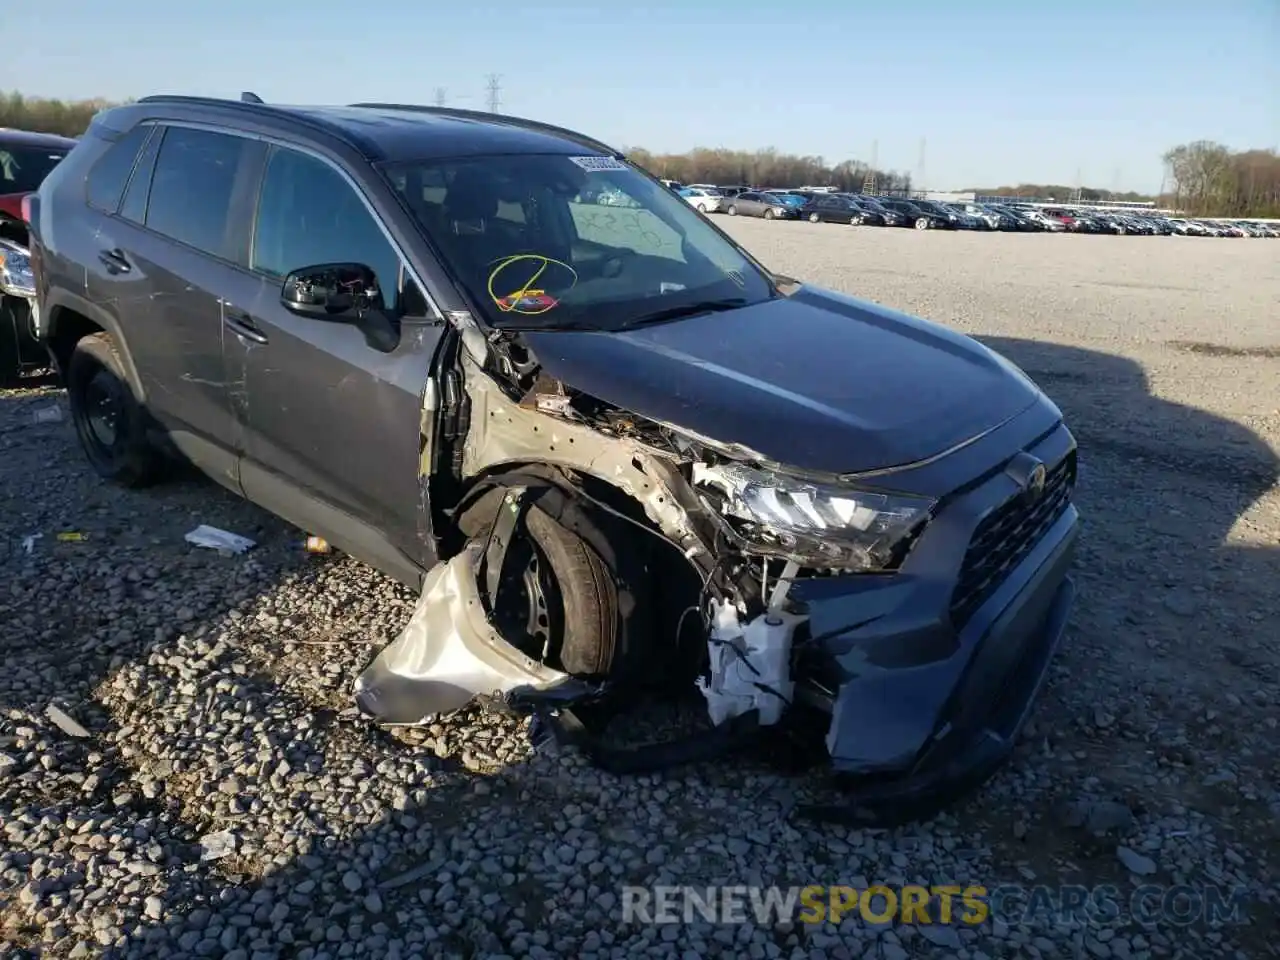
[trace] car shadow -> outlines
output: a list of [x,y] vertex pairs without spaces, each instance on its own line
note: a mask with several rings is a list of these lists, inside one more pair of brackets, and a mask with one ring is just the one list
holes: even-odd
[[[752,805],[751,842],[787,849],[791,883],[830,876],[829,832],[795,828],[786,815],[808,780],[780,775],[763,763],[710,764],[637,779],[592,770],[575,752],[499,750],[496,740],[521,738],[526,721],[474,711],[412,732],[378,730],[353,711],[348,691],[358,669],[405,621],[414,598],[347,558],[309,558],[297,548],[297,531],[204,481],[186,480],[140,492],[111,491],[90,480],[67,423],[35,423],[34,408],[66,401],[49,390],[27,395],[0,394],[0,464],[18,465],[2,476],[5,586],[0,608],[0,752],[18,761],[0,776],[0,822],[107,834],[107,849],[48,840],[39,878],[27,877],[28,853],[0,873],[0,941],[31,954],[50,928],[59,953],[81,942],[96,956],[339,957],[352,941],[374,955],[572,955],[595,947],[590,930],[611,930],[617,944],[637,931],[618,920],[622,884],[753,882],[714,852],[734,803]],[[1070,639],[1021,755],[1048,736],[1070,741],[1052,784],[1020,795],[1035,811],[1086,788],[1144,792],[1150,809],[1175,800],[1221,816],[1217,830],[1253,831],[1253,843],[1274,848],[1279,838],[1265,808],[1202,783],[1205,770],[1228,764],[1242,780],[1267,761],[1257,741],[1278,708],[1250,691],[1276,689],[1275,594],[1257,587],[1280,582],[1280,550],[1247,537],[1250,512],[1278,481],[1280,462],[1264,440],[1235,422],[1152,396],[1140,365],[1102,352],[1023,340],[987,338],[1060,403],[1081,444],[1080,503],[1086,526],[1076,575],[1082,589]],[[956,815],[998,852],[994,868],[1029,862],[1046,883],[1069,854],[1090,883],[1112,880],[1115,857],[1083,851],[1046,819],[1014,841],[1006,791],[967,801]],[[256,538],[256,550],[232,558],[184,546],[181,534],[202,522]],[[42,921],[42,908],[67,902],[107,917],[94,938]],[[1168,746],[1187,776],[1152,796],[1148,775]],[[61,702],[90,735],[73,738],[42,717],[47,702]],[[1234,690],[1254,720],[1225,726],[1203,717],[1229,712]],[[312,611],[281,606],[275,591],[285,583],[308,598]],[[683,851],[709,872],[672,877],[670,859]],[[361,634],[344,627],[333,598],[360,608]],[[645,802],[620,820],[617,805],[643,781]],[[878,883],[890,865],[861,862],[856,872]],[[36,528],[47,532],[27,554],[20,541]],[[61,542],[52,533],[87,532],[83,541]],[[1082,733],[1100,710],[1111,719]]]

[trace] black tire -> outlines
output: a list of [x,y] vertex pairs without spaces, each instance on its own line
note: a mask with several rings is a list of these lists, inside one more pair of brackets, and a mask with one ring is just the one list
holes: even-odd
[[163,458],[147,442],[146,413],[134,396],[115,345],[107,332],[84,336],[74,345],[67,372],[67,388],[72,420],[83,449],[95,471],[104,479],[129,488],[144,487],[160,478]]
[[0,386],[19,385],[24,369],[32,365],[32,356],[42,354],[43,350],[34,338],[31,322],[30,307],[26,299],[0,293]]
[[614,579],[604,560],[584,539],[559,524],[534,506],[526,514],[526,528],[543,562],[547,563],[561,607],[562,629],[558,645],[559,667],[568,673],[580,676],[604,676],[610,674],[618,659],[619,622],[618,595]]
[[[650,559],[651,543],[625,523],[593,511],[564,492],[553,489],[529,505],[509,545],[497,598],[492,598],[494,624],[500,634],[524,654],[555,669],[580,677],[628,676],[629,682],[664,676],[666,658],[676,651],[652,645],[653,606]],[[459,533],[468,538],[487,540],[508,488],[495,486],[466,508],[459,519]]]

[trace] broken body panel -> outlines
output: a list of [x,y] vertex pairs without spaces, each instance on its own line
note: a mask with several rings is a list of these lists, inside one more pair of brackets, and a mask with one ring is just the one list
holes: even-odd
[[[947,369],[960,371],[969,406],[940,425],[937,405],[928,441],[895,439],[905,425],[833,411],[834,387],[823,398],[801,397],[761,369],[749,374],[707,359],[706,338],[723,338],[725,317],[686,321],[625,334],[538,332],[486,336],[466,315],[451,318],[461,327],[455,369],[467,399],[466,429],[459,434],[462,485],[534,465],[555,468],[569,489],[588,476],[607,483],[641,508],[648,525],[677,549],[708,583],[709,677],[698,681],[717,723],[754,708],[766,723],[778,719],[766,701],[748,696],[761,664],[779,662],[778,645],[738,643],[734,655],[749,666],[732,681],[731,659],[717,657],[716,644],[765,629],[768,585],[788,559],[776,543],[762,549],[726,522],[725,490],[705,481],[743,462],[762,472],[837,485],[870,474],[881,489],[935,493],[906,550],[886,572],[851,572],[807,556],[791,558],[772,597],[785,618],[783,672],[770,667],[779,700],[830,716],[825,742],[835,772],[888,777],[878,794],[888,804],[907,796],[940,795],[985,778],[1011,749],[1060,642],[1074,593],[1068,574],[1079,523],[1070,495],[1075,479],[1075,444],[1058,411],[1018,370],[972,341],[888,311],[820,293],[799,296],[797,316],[816,317],[828,334],[843,335],[831,320],[904,336]],[[483,614],[483,550],[474,544],[436,575],[409,628],[361,677],[362,706],[379,717],[372,691],[413,680],[395,712],[400,722],[454,709],[470,695],[556,686],[565,676],[519,654],[494,661],[495,631]],[[793,430],[732,415],[732,406],[714,387],[788,407]],[[1046,465],[1050,482],[1028,493],[1015,454]],[[748,308],[732,321],[769,343],[780,318],[754,323]],[[844,403],[864,407],[866,388],[847,388]],[[674,400],[654,386],[659,380],[675,386]],[[807,436],[797,436],[802,415],[810,417]],[[723,614],[718,629],[711,619],[712,605]],[[784,330],[789,343],[805,332]]]

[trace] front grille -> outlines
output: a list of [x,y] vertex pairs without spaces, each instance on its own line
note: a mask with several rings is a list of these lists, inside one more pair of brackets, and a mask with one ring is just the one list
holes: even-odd
[[1068,507],[1076,478],[1076,451],[1072,451],[1048,471],[1043,495],[1030,503],[1019,495],[1010,499],[989,513],[977,527],[966,552],[957,585],[952,595],[950,613],[953,625],[959,630],[1021,562]]

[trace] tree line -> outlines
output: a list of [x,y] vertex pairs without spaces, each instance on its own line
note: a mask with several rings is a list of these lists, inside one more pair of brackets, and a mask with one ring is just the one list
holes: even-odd
[[[1280,156],[1275,149],[1234,151],[1224,145],[1208,141],[1198,141],[1171,148],[1163,157],[1173,190],[1157,200],[1195,216],[1243,216],[1280,217]],[[735,184],[769,186],[824,185],[855,192],[861,190],[871,166],[853,158],[829,165],[822,157],[784,153],[773,148],[751,151],[699,147],[681,154],[659,154],[639,147],[628,151],[629,158],[657,176],[687,183]],[[0,94],[0,126],[77,137],[85,131],[95,113],[116,104],[103,99],[69,101],[26,96],[17,91]],[[1153,198],[1130,192],[1118,194],[1094,188],[1077,188],[1052,184],[1023,184],[990,188],[971,188],[973,192],[988,195],[1093,199],[1146,200]],[[907,193],[912,189],[911,175],[905,172],[877,170],[876,187],[882,193]]]
[[35,132],[55,134],[68,137],[77,137],[84,133],[96,112],[117,104],[103,99],[96,99],[72,101],[25,96],[19,92],[0,92],[0,126]]
[[1280,217],[1280,154],[1274,149],[1257,149],[1234,151],[1224,145],[1209,141],[1196,141],[1170,149],[1163,157],[1167,172],[1173,183],[1172,204],[1193,216]]

